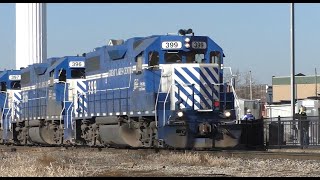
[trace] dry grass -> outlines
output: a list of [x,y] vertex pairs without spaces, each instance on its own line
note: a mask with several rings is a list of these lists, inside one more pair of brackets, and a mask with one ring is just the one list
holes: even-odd
[[184,154],[178,153],[171,153],[164,155],[164,154],[153,156],[155,155],[152,155],[148,158],[158,162],[174,165],[175,164],[197,166],[201,166],[222,167],[227,167],[231,165],[237,165],[238,159],[236,158],[231,159],[229,158],[213,156],[209,154],[205,154],[193,153],[187,152],[189,153],[182,153]]
[[1,176],[12,177],[23,177],[30,176],[35,177],[33,176],[41,177],[46,176],[44,177],[67,176],[84,176],[86,169],[80,166],[74,166],[72,162],[67,164],[64,160],[58,159],[45,153],[45,154],[36,155],[32,156],[26,153],[4,153],[1,157],[0,174]]
[[84,176],[161,176],[200,176],[216,174],[223,174],[231,176],[320,176],[320,161],[312,160],[258,159],[248,159],[233,157],[221,157],[212,155],[193,152],[183,153],[156,153],[158,154],[135,151],[123,151],[123,150],[95,152],[83,151],[52,151],[49,149],[44,149],[34,152],[0,152],[0,176],[9,177],[69,177],[73,176],[77,177]]

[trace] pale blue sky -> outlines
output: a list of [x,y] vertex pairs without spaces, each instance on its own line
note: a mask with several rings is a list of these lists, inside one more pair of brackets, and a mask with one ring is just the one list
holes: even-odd
[[[290,3],[199,3],[184,3],[171,4],[163,3],[136,3],[132,4],[120,3],[96,3],[92,4],[88,3],[47,3],[47,23],[48,57],[83,54],[81,53],[90,51],[96,47],[105,45],[109,39],[126,39],[136,36],[147,36],[157,34],[175,33],[182,28],[192,28],[196,35],[208,35],[223,48],[225,55],[225,66],[231,66],[234,71],[238,70],[242,72],[251,70],[254,77],[258,82],[271,84],[271,76],[290,76],[290,64],[291,60],[290,45]],[[300,72],[309,75],[314,75],[315,67],[320,72],[320,4],[307,3],[305,4],[295,3],[296,74]],[[0,69],[9,69],[14,68],[15,54],[15,3],[0,3],[0,64]]]

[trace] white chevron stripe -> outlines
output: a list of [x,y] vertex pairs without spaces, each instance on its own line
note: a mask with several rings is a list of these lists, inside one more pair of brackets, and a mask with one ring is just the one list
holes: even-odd
[[[188,98],[187,95],[185,95],[181,90],[180,92],[180,96],[183,101],[187,102],[188,105],[192,107],[192,100],[189,98],[193,98],[191,97]],[[195,103],[195,109],[199,109],[199,108]],[[177,87],[175,93],[179,94],[178,93],[178,89]],[[175,102],[179,100],[177,98]],[[190,94],[193,94],[191,93],[187,92]]]
[[[196,89],[199,90],[200,90],[200,88],[199,83],[193,80],[183,69],[179,67],[180,68],[176,68],[176,69],[183,77],[187,79],[187,81],[191,84],[195,84]],[[188,70],[192,72],[193,75],[199,79],[200,75],[197,71],[194,70],[194,68],[188,68]],[[177,74],[176,77],[178,78]]]
[[[183,89],[184,87],[185,92],[186,90],[188,94],[191,95],[192,95],[192,88],[189,86],[184,85],[183,81],[181,80],[176,76],[176,77],[175,81],[176,80],[178,84],[180,84]],[[194,97],[197,102],[200,102],[200,98],[199,96],[195,94],[195,95]],[[175,92],[179,93],[178,92],[178,87],[175,86]],[[180,93],[182,93],[181,90]]]
[[[196,82],[191,78],[189,79],[192,79],[192,83],[195,84],[197,84],[196,89],[200,92],[201,96],[206,97],[208,97],[206,93],[203,91],[202,91],[200,86],[199,83],[202,83],[203,85],[203,82],[200,82],[200,73],[197,71],[192,67],[187,69],[194,75],[194,76],[198,78],[198,80],[197,78],[198,82]],[[185,78],[188,77],[190,76],[184,71],[180,72],[179,70],[179,73],[183,73],[182,72],[184,73],[180,75],[183,75]],[[210,92],[211,92],[211,90],[209,86],[208,88],[210,89],[206,89]],[[211,104],[211,99],[209,103],[207,100],[208,104]],[[200,102],[200,98],[199,96],[199,101],[197,102]],[[196,95],[194,96],[198,96],[200,95]],[[200,67],[199,70],[201,70]]]
[[82,86],[85,90],[86,88],[86,83],[85,85],[84,81],[77,81],[81,87]]
[[[211,78],[205,69],[202,69],[202,71],[204,75],[204,77],[205,75],[210,83],[211,84],[215,84],[214,80]],[[215,89],[218,93],[219,91],[219,86],[214,86]],[[207,89],[210,93],[212,91],[210,87],[210,84]],[[218,99],[217,95],[214,93],[214,99]],[[210,67],[209,69],[211,69]],[[217,77],[216,75],[215,77]]]
[[[212,102],[211,96],[213,95],[212,99],[219,99],[219,85],[217,85],[213,86],[213,87],[218,94],[214,93],[212,94],[211,84],[215,84],[214,78],[219,79],[219,74],[214,71],[214,67],[210,65],[206,66],[192,65],[177,65],[171,70],[179,72],[186,80],[188,84],[195,84],[194,88],[198,90],[200,94],[194,94],[195,104],[195,108],[199,109],[202,105],[205,110],[206,108],[206,104],[210,105],[207,108],[211,108]],[[190,86],[184,86],[185,84],[175,73],[172,80],[175,81],[185,90],[187,94],[185,94],[180,91],[180,98],[185,101],[187,100],[187,104],[192,107],[192,100],[191,100],[187,97],[192,94],[192,87]],[[174,87],[173,88],[173,92],[178,95],[178,87],[176,86]],[[179,98],[174,96],[174,102],[178,101]],[[208,72],[213,73],[211,74],[215,77],[210,77]],[[206,78],[209,82],[209,84],[207,84],[207,82],[202,78]],[[189,73],[191,73],[196,79],[192,78]],[[184,70],[188,68],[188,72]],[[205,77],[202,77],[202,72]],[[202,86],[206,89],[202,89],[201,87]],[[201,102],[201,105],[197,104]],[[208,93],[205,92],[207,91]]]
[[[189,98],[182,92],[180,92],[180,96],[186,103],[187,98],[189,100],[187,102],[190,107],[192,107],[192,102],[191,98],[193,97],[189,97]],[[194,107],[195,111],[196,109],[200,109],[200,108],[197,104],[197,102],[199,103],[200,101],[196,101],[195,102]]]
[[[207,84],[206,81],[202,80],[202,82],[201,82],[207,91],[210,95],[209,96],[204,93],[204,90],[203,93],[204,95],[202,96],[209,98],[207,100],[208,103],[211,107],[212,103],[212,102],[210,98],[207,97],[211,97],[212,95],[212,93],[211,84]],[[201,68],[201,73],[202,71],[204,75],[205,73],[208,75],[205,75],[207,79],[213,79],[211,78],[210,78],[208,74],[204,71],[207,71],[203,68]],[[214,99],[217,99],[217,95],[214,93],[213,92]],[[219,92],[217,88],[219,87],[215,86],[214,87],[217,91],[218,92]],[[210,80],[209,81],[210,83]]]
[[[218,80],[219,76],[216,72],[215,72],[213,67],[211,68],[212,67],[208,68],[207,68],[211,73],[211,75],[212,73],[217,80]],[[205,70],[204,68],[203,70]]]

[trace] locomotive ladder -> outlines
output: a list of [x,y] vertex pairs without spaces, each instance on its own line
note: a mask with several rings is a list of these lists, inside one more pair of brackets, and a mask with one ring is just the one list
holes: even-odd
[[[6,94],[4,103],[2,107],[5,107],[2,109],[1,118],[1,124],[2,122],[1,126],[1,130],[4,130],[4,120],[5,120],[4,116],[5,110],[8,110],[9,113],[9,109],[11,109],[6,106],[8,97],[8,93],[3,91],[1,91],[1,92]],[[7,117],[7,114],[6,115]]]

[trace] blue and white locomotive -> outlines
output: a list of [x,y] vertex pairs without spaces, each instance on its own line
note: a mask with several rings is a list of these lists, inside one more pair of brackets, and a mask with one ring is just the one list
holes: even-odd
[[189,36],[186,31],[181,30],[179,35],[160,35],[132,38],[126,41],[120,40],[110,40],[109,45],[97,48],[92,52],[86,54],[86,82],[88,94],[80,100],[87,103],[78,117],[83,117],[82,134],[88,134],[83,138],[91,144],[105,144],[140,147],[206,148],[221,147],[229,147],[237,144],[240,134],[239,125],[222,125],[222,120],[229,119],[233,112],[233,93],[226,93],[226,86],[223,82],[223,51],[216,43],[206,36],[196,36],[189,30]]
[[147,37],[137,37],[126,40],[110,40],[108,45],[96,48],[92,52],[84,53],[82,57],[76,56],[68,56],[60,58],[52,58],[43,63],[31,65],[21,71],[21,96],[20,110],[21,116],[12,131],[16,134],[14,141],[20,144],[78,144],[121,147],[189,148],[226,148],[238,146],[241,133],[241,126],[235,123],[234,103],[233,92],[227,91],[227,85],[223,80],[223,49],[207,36],[195,36],[191,29],[187,30],[180,30],[178,35],[155,35]]
[[0,139],[1,143],[12,143],[15,135],[13,130],[16,122],[20,120],[21,114],[20,101],[21,103],[21,84],[20,86],[21,75],[19,70],[4,70],[4,71],[0,73],[0,84],[1,88],[0,91],[1,123],[1,128]]
[[72,125],[74,113],[73,103],[77,97],[77,83],[81,83],[85,77],[85,70],[84,57],[70,56],[60,58],[51,58],[46,61],[47,62],[30,65],[28,67],[21,70],[21,89],[22,99],[20,107],[21,107],[21,120],[17,122],[15,130],[18,134],[16,140],[18,144],[37,144],[52,145],[70,143],[74,138],[74,125]]

